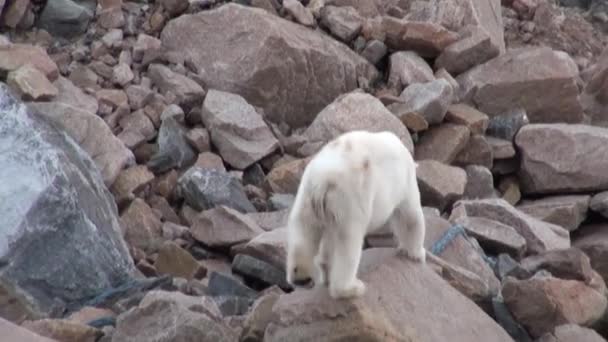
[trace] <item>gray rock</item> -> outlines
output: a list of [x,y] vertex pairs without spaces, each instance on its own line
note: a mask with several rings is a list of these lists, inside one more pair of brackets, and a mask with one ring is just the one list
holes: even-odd
[[547,222],[559,225],[565,228],[569,231],[575,231],[586,218],[590,203],[590,196],[586,195],[566,195],[564,196],[556,196],[548,197],[536,200],[525,200],[516,207],[520,210],[532,216]]
[[358,35],[361,30],[362,26],[364,20],[353,7],[338,7],[329,5],[322,8],[320,13],[321,15],[321,24],[325,26],[330,32],[345,43],[349,43]]
[[178,189],[182,194],[188,204],[197,210],[204,210],[212,208],[219,205],[223,205],[245,213],[257,211],[248,199],[240,182],[226,172],[212,169],[204,169],[197,167],[193,167],[178,179]]
[[38,19],[37,26],[47,31],[53,35],[67,38],[71,38],[83,34],[86,30],[90,21],[94,16],[96,1],[86,0],[82,1],[64,0],[54,0],[46,3],[43,10]]
[[404,103],[408,106],[409,112],[416,112],[423,116],[429,124],[438,124],[442,122],[453,99],[453,90],[449,82],[444,79],[438,79],[433,81],[424,83],[416,83],[411,85],[404,89],[400,96]]
[[493,175],[490,170],[482,166],[476,165],[468,165],[465,169],[467,176],[467,182],[463,198],[468,199],[478,199],[491,198],[495,196]]
[[385,44],[381,41],[375,39],[366,43],[365,47],[361,53],[361,56],[367,60],[374,65],[378,65],[387,53],[388,49]]
[[283,0],[283,8],[292,16],[293,16],[296,21],[305,26],[311,27],[315,25],[315,20],[311,12],[308,8],[304,7],[300,1],[296,0]]
[[495,45],[488,33],[483,29],[477,26],[468,27],[459,33],[465,36],[458,41],[446,47],[438,57],[435,62],[435,69],[445,68],[451,75],[456,76],[499,55],[500,51],[500,47]]
[[507,253],[512,256],[518,258],[523,254],[526,246],[526,240],[513,228],[493,220],[481,217],[464,217],[455,218],[452,223],[461,225],[469,235],[477,239],[485,251],[493,255],[503,253]]
[[0,209],[2,216],[2,228],[0,232],[0,287],[4,289],[0,316],[9,319],[30,318],[55,314],[70,304],[78,303],[131,279],[134,267],[119,225],[116,205],[93,161],[68,134],[43,116],[35,114],[19,103],[10,95],[5,85],[0,84],[0,151],[0,163],[3,167],[0,172]]
[[272,194],[269,200],[272,208],[272,210],[276,210],[276,211],[290,208],[295,200],[295,195],[291,194],[279,194],[276,193]]
[[210,90],[206,96],[203,104],[202,121],[210,133],[211,141],[226,162],[237,169],[244,169],[268,155],[278,147],[279,143],[268,126],[264,121],[262,116],[256,112],[255,108],[246,102],[241,96],[221,91]]
[[433,71],[425,60],[413,51],[400,51],[392,54],[389,58],[389,67],[388,86],[400,92],[406,87],[416,83],[424,83],[433,81],[435,78],[433,74]]
[[152,156],[147,165],[154,173],[163,173],[173,168],[180,168],[191,165],[195,162],[197,155],[186,139],[186,129],[176,121],[175,117],[169,117],[162,121],[158,136],[158,152]]
[[242,316],[248,312],[249,308],[253,303],[252,299],[236,296],[218,296],[213,298],[214,301],[223,315],[226,317],[235,316]]
[[[338,95],[357,89],[359,77],[372,81],[378,77],[378,72],[371,64],[344,45],[327,36],[298,24],[290,22],[261,9],[247,7],[232,3],[192,15],[183,15],[170,21],[161,33],[162,44],[170,51],[176,51],[192,62],[208,88],[239,94],[252,105],[263,108],[266,118],[275,123],[283,122],[293,127],[302,127],[311,123],[319,111],[333,101]],[[182,32],[191,32],[187,36]]]
[[223,296],[231,296],[242,297],[253,300],[257,296],[257,292],[243,284],[236,278],[214,271],[209,275],[208,290],[209,295],[216,297]]
[[191,233],[194,239],[202,243],[207,246],[218,248],[228,248],[236,244],[245,243],[256,237],[264,232],[251,218],[231,208],[224,206],[219,206],[204,211],[195,218],[191,228]]
[[523,108],[518,107],[508,110],[490,119],[488,126],[486,130],[486,135],[502,139],[509,141],[513,141],[514,137],[518,133],[519,129],[530,123],[526,113],[526,112]]
[[589,204],[591,210],[600,214],[605,217],[608,217],[608,191],[604,191],[597,194],[592,197]]
[[170,91],[176,98],[177,104],[188,109],[201,105],[205,95],[204,89],[195,81],[183,75],[177,73],[165,66],[160,64],[153,64],[148,67],[148,75],[152,81],[165,96]]
[[434,160],[423,160],[418,162],[417,175],[418,184],[420,188],[421,198],[423,205],[434,207],[442,211],[451,206],[456,201],[462,197],[464,193],[467,180],[466,172],[461,168],[450,166]]
[[288,289],[292,287],[287,283],[284,269],[272,265],[266,262],[244,254],[236,254],[232,263],[232,271],[235,273],[247,278],[252,278],[257,280],[268,286],[277,285],[283,289]]

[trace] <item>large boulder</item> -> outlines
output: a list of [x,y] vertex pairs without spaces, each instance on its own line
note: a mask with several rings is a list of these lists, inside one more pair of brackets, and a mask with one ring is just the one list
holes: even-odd
[[0,84],[0,149],[1,172],[0,176],[0,214],[3,218],[0,239],[0,302],[11,304],[0,307],[0,316],[9,319],[46,317],[71,304],[87,299],[131,279],[134,268],[120,229],[116,205],[93,161],[65,131],[59,129],[43,116],[29,110],[22,104],[16,103],[4,85]]
[[304,133],[304,136],[312,143],[324,143],[329,141],[344,133],[355,130],[366,130],[375,132],[380,131],[390,131],[397,135],[405,145],[409,151],[413,153],[414,147],[410,134],[405,126],[383,105],[381,101],[371,95],[359,92],[354,92],[340,96],[332,103],[323,109]]
[[522,192],[526,194],[576,193],[608,190],[608,174],[604,171],[608,166],[608,151],[605,147],[608,140],[608,129],[584,125],[552,124],[535,124],[522,127],[516,136],[515,142],[521,153],[521,163],[520,176]]
[[509,50],[503,54],[460,75],[457,79],[461,87],[461,98],[476,105],[479,110],[491,116],[496,116],[520,105],[526,111],[531,123],[553,123],[557,122],[578,123],[583,121],[583,111],[579,99],[579,93],[577,85],[578,69],[574,61],[565,52],[552,50],[546,47],[528,47]]
[[231,3],[212,10],[190,15],[183,15],[168,22],[161,34],[163,48],[176,52],[194,65],[208,88],[239,94],[251,104],[262,108],[269,119],[275,122],[285,122],[294,127],[300,127],[311,123],[318,112],[341,94],[357,88],[359,77],[371,80],[378,78],[378,72],[371,64],[344,45],[326,36],[262,10]]
[[394,249],[382,248],[364,250],[359,271],[360,277],[368,285],[364,297],[353,300],[331,300],[326,287],[309,290],[300,290],[281,296],[272,308],[275,315],[266,330],[265,341],[371,341],[414,341],[418,342],[463,341],[512,341],[511,337],[481,309],[451,286],[432,270],[431,266],[414,263],[404,258],[396,257]]

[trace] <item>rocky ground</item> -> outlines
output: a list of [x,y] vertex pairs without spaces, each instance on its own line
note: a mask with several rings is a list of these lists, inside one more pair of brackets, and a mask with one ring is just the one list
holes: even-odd
[[[603,341],[608,337],[608,119],[608,3],[602,0],[257,0],[140,0],[0,0],[0,216],[0,336],[10,341],[496,341],[540,342]],[[387,230],[368,235],[359,274],[369,287],[364,299],[335,301],[323,290],[292,290],[285,280],[285,220],[304,168],[312,155],[328,140],[354,128],[397,133],[419,162],[418,177],[426,217],[428,262],[424,267],[393,256],[394,239]]]

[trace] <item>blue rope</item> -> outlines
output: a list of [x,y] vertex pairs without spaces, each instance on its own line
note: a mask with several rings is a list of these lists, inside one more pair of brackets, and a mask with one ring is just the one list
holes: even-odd
[[440,255],[454,239],[459,236],[462,235],[466,237],[466,233],[463,226],[459,224],[450,226],[443,235],[433,244],[431,248],[431,252],[435,255]]

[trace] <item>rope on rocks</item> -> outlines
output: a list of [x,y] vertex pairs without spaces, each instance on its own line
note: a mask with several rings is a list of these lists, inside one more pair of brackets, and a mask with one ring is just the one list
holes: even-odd
[[466,232],[461,224],[456,224],[449,227],[439,239],[433,244],[431,248],[431,252],[435,255],[440,255],[454,239],[459,236],[462,235],[466,237]]

